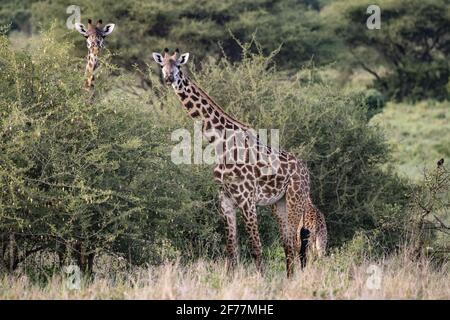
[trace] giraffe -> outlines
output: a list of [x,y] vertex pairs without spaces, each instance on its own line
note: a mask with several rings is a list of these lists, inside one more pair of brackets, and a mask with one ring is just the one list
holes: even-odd
[[[92,24],[92,20],[88,19],[87,29],[82,23],[75,23],[75,29],[86,38],[88,53],[87,57],[86,74],[87,78],[84,85],[85,89],[90,90],[94,85],[95,76],[94,73],[98,66],[98,55],[100,50],[103,46],[103,39],[114,31],[115,24],[108,24],[103,27],[102,24],[102,19],[97,21],[96,25]],[[77,257],[78,265],[83,272],[85,271],[91,273],[93,268],[93,264],[95,255],[93,252],[89,252],[82,241],[76,241],[73,247]],[[59,250],[58,254],[60,258],[60,264],[64,259],[65,249],[63,245]],[[89,98],[92,99],[93,95]]]
[[201,121],[203,135],[209,143],[213,145],[217,156],[217,162],[213,170],[214,178],[219,184],[220,213],[225,225],[227,260],[228,269],[232,269],[236,264],[238,257],[236,214],[238,208],[241,212],[250,241],[250,251],[258,270],[262,272],[262,252],[258,226],[256,206],[271,206],[279,227],[286,257],[286,270],[288,278],[293,275],[295,265],[305,266],[307,249],[311,244],[319,255],[323,255],[326,249],[327,233],[324,215],[313,205],[310,195],[310,177],[305,163],[288,152],[271,148],[263,143],[253,129],[228,114],[180,69],[188,61],[189,53],[180,54],[178,49],[171,55],[166,47],[163,54],[153,52],[153,59],[160,65],[164,81],[172,87],[190,117]]
[[115,24],[108,24],[102,27],[102,20],[98,20],[95,26],[92,24],[92,20],[88,18],[88,25],[86,30],[84,25],[80,23],[76,23],[75,26],[76,30],[84,36],[85,36],[87,44],[88,52],[87,58],[86,73],[87,78],[84,85],[87,90],[93,87],[95,78],[94,72],[98,66],[98,54],[100,50],[103,46],[103,40],[107,35],[111,34],[114,29]]

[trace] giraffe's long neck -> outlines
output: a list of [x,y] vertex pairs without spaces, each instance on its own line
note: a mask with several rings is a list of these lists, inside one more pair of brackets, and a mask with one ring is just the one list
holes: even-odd
[[191,118],[201,120],[202,124],[202,131],[205,138],[214,145],[218,163],[227,165],[236,163],[253,164],[259,161],[260,173],[270,175],[277,171],[278,157],[278,148],[273,149],[265,144],[267,142],[261,142],[259,136],[254,129],[234,118],[228,114],[199,87],[180,71],[180,80],[172,84],[174,89],[182,104]]
[[89,50],[87,58],[86,71],[86,75],[85,88],[88,89],[92,88],[94,85],[95,76],[94,72],[98,65],[98,61],[97,52],[92,51],[94,50]]
[[230,116],[199,87],[193,82],[185,74],[180,71],[180,79],[172,85],[182,104],[191,118],[201,120],[202,122],[202,130],[205,136],[211,141],[206,133],[209,131],[224,132],[227,130],[232,130],[236,131],[241,130],[245,132],[252,129],[250,127]]

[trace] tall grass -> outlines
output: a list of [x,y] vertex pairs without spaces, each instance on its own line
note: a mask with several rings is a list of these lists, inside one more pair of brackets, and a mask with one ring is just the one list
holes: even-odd
[[36,283],[27,275],[4,276],[0,281],[0,299],[450,299],[449,263],[436,267],[426,259],[411,261],[405,251],[386,258],[372,259],[368,257],[360,259],[351,259],[344,254],[335,253],[311,263],[302,271],[297,272],[293,279],[286,279],[284,272],[272,267],[267,268],[263,275],[257,273],[253,265],[239,264],[235,272],[227,273],[224,260],[212,261],[201,260],[185,265],[175,262],[167,262],[162,265],[125,271],[99,272],[92,281],[83,280],[79,290],[68,290],[64,274],[57,274],[48,278],[46,284]]

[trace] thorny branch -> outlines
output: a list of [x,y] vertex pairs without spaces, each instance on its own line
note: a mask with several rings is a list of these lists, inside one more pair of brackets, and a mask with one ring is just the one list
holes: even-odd
[[450,205],[444,200],[450,189],[450,172],[444,166],[444,159],[437,161],[437,167],[430,173],[424,171],[424,181],[422,185],[416,189],[412,196],[412,207],[413,213],[412,220],[411,241],[414,246],[414,250],[416,254],[420,254],[424,248],[426,235],[426,231],[440,232],[446,235],[450,235],[450,227],[435,213],[448,207]]

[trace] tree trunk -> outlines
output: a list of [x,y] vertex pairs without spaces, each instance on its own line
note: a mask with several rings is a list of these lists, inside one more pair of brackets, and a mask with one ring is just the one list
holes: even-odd
[[58,242],[56,246],[56,252],[58,256],[59,267],[61,268],[64,266],[67,254],[67,247],[65,244],[61,243]]
[[87,252],[87,248],[85,247],[81,241],[77,241],[76,245],[75,246],[75,251],[77,263],[81,271],[84,272],[89,275],[92,274],[95,254],[93,252],[89,253]]
[[14,271],[16,264],[15,253],[16,253],[14,249],[15,247],[15,238],[13,233],[11,233],[9,239],[9,272],[10,272]]

